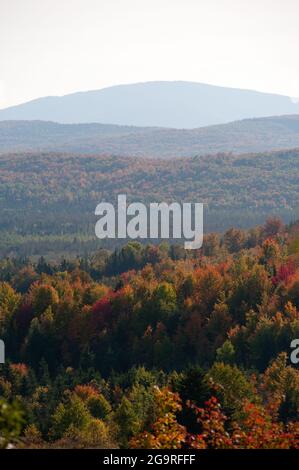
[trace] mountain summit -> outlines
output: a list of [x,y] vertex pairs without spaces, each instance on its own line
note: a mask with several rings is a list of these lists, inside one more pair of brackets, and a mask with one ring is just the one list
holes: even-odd
[[182,81],[172,82],[150,82],[126,85],[120,85],[93,91],[80,92],[58,97],[58,96],[40,98],[23,104],[0,110],[0,120],[40,120],[53,121],[61,123],[104,123],[123,125],[168,127],[177,128],[192,128],[224,123],[247,118],[271,116],[287,114],[299,114],[299,103],[294,102],[289,97],[252,91]]

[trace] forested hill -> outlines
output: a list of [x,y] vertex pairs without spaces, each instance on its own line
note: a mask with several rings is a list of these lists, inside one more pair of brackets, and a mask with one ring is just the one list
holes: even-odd
[[28,153],[0,155],[0,205],[1,215],[0,254],[18,253],[24,255],[54,253],[80,253],[98,248],[101,241],[95,239],[94,230],[96,219],[94,213],[96,205],[103,200],[116,204],[118,194],[127,194],[129,201],[156,202],[201,202],[205,204],[205,226],[208,231],[223,231],[232,226],[245,227],[263,222],[268,216],[277,215],[288,221],[298,217],[299,197],[298,191],[299,149],[269,153],[234,155],[222,154],[199,157],[175,159],[170,166],[167,160],[132,158],[124,158],[106,155],[79,155],[56,153]]
[[189,253],[177,246],[145,246],[132,241],[115,252],[107,253],[100,250],[92,256],[50,263],[41,257],[37,263],[24,259],[0,259],[0,301],[1,311],[0,334],[6,345],[6,364],[1,366],[0,386],[2,418],[6,441],[12,436],[15,448],[75,448],[114,449],[120,448],[177,449],[194,453],[198,449],[294,449],[299,447],[299,371],[295,361],[298,356],[297,346],[292,346],[299,333],[299,226],[284,227],[279,220],[271,218],[263,225],[246,231],[231,229],[221,238],[214,233],[207,236],[202,250]]
[[243,120],[221,125],[192,129],[174,129],[109,125],[92,123],[88,124],[60,124],[52,122],[36,121],[0,121],[0,152],[36,151],[84,153],[107,153],[116,155],[155,158],[187,157],[209,153],[226,152],[240,153],[251,152],[259,152],[299,147],[299,115],[285,116]]

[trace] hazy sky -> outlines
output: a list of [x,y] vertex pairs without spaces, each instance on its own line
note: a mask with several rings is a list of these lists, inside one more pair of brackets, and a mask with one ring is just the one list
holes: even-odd
[[298,56],[299,34],[299,0],[0,0],[0,109],[41,96],[66,94],[74,91],[96,89],[116,84],[155,80],[186,80],[279,93],[299,98],[299,63]]

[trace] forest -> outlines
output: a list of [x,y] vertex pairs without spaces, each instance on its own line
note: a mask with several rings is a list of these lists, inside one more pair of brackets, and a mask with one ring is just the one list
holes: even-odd
[[95,236],[94,230],[96,221],[95,210],[98,203],[106,201],[116,205],[118,194],[126,194],[129,202],[187,202],[204,204],[204,226],[206,232],[223,232],[232,226],[247,228],[263,223],[268,216],[280,216],[286,223],[298,219],[299,199],[298,195],[299,149],[294,149],[268,153],[237,155],[226,154],[208,155],[201,157],[173,159],[171,166],[166,160],[120,157],[109,155],[98,155],[51,153],[21,153],[0,155],[0,207],[1,213],[0,256],[34,256],[36,260],[42,255],[54,260],[62,256],[72,257],[96,251],[100,248],[115,248],[117,244],[100,242]]
[[[202,249],[189,252],[179,245],[164,243],[155,246],[132,241],[114,250],[99,249],[88,255],[52,261],[42,257],[35,261],[26,257],[3,257],[0,261],[0,336],[5,342],[7,363],[0,365],[0,403],[1,447],[13,446],[20,448],[61,448],[232,449],[299,448],[299,366],[291,360],[291,342],[299,336],[299,223],[284,224],[280,219],[271,216],[264,224],[248,229],[229,228],[221,235],[213,232],[206,234]],[[34,205],[34,187],[28,195]],[[27,190],[16,183],[15,191]],[[284,166],[288,167],[288,156],[283,157]],[[21,168],[20,160],[15,161],[16,168]],[[54,202],[55,188],[49,196]]]
[[171,160],[178,157],[193,157],[197,155],[202,156],[209,153],[228,152],[240,153],[274,151],[289,148],[295,148],[299,146],[299,119],[297,114],[260,118],[245,119],[224,124],[188,129],[180,129],[157,127],[142,127],[94,123],[64,124],[48,121],[0,121],[0,152],[64,152],[92,154],[112,154],[118,156],[166,159]]

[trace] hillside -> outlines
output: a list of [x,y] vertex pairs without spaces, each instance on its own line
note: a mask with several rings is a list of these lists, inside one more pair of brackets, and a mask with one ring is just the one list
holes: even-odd
[[103,449],[134,448],[155,448],[160,454],[166,444],[185,453],[207,448],[260,449],[295,449],[299,447],[299,371],[295,363],[299,348],[290,345],[299,337],[298,252],[299,231],[297,227],[288,228],[271,219],[264,226],[253,228],[249,231],[231,230],[221,238],[214,234],[207,236],[205,257],[197,251],[188,254],[177,246],[143,246],[134,241],[113,253],[100,251],[95,255],[50,264],[42,257],[36,264],[27,259],[0,259],[0,287],[1,311],[0,334],[7,346],[7,364],[1,368],[0,386],[2,410],[25,423],[13,435],[15,447],[36,449],[73,448]]
[[[92,156],[55,153],[24,153],[0,155],[0,205],[1,215],[0,254],[12,253],[26,255],[52,252],[57,256],[61,253],[82,253],[86,250],[96,250],[102,243],[94,237],[95,218],[94,213],[96,205],[103,200],[115,204],[118,193],[126,193],[129,201],[157,202],[166,201],[205,202],[205,230],[223,231],[232,226],[245,227],[263,222],[269,215],[279,215],[287,221],[296,218],[299,201],[298,190],[299,148],[294,150],[255,154],[235,155],[222,154],[174,160],[170,166],[168,161],[155,159],[127,158],[104,155]],[[117,241],[113,240],[109,245],[114,247]]]
[[247,118],[299,113],[299,104],[294,103],[289,97],[264,93],[254,91],[228,88],[198,83],[178,81],[166,82],[151,82],[126,85],[120,85],[98,90],[75,93],[63,96],[52,96],[41,98],[0,111],[0,120],[41,120],[65,123],[84,123],[95,122],[124,125],[169,127],[174,128],[192,128],[224,123]]
[[221,125],[194,129],[174,129],[109,125],[93,123],[89,124],[60,124],[52,122],[36,121],[6,121],[0,122],[0,152],[37,151],[84,153],[103,153],[126,156],[161,158],[188,157],[210,153],[225,152],[241,153],[250,152],[258,152],[299,147],[299,115],[285,116],[243,120]]

